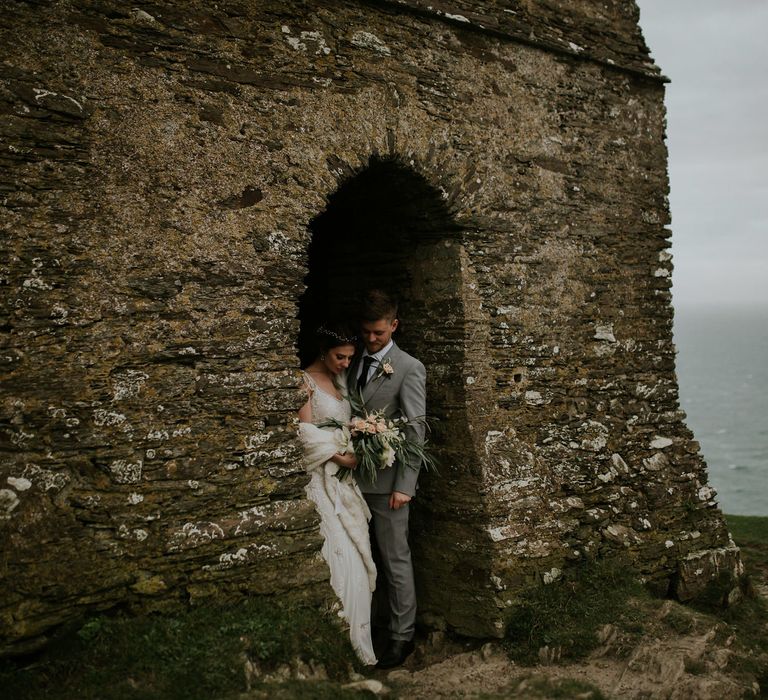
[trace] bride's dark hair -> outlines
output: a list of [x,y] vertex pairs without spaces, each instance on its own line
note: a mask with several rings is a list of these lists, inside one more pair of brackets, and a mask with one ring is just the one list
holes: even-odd
[[327,352],[333,348],[343,345],[356,345],[358,341],[357,336],[348,323],[332,321],[321,324],[315,333],[316,342],[320,352]]

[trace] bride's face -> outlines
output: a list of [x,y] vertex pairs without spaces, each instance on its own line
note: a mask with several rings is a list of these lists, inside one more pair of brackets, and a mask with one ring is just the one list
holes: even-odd
[[355,354],[355,346],[350,344],[330,348],[325,354],[323,361],[328,370],[336,376],[348,368]]

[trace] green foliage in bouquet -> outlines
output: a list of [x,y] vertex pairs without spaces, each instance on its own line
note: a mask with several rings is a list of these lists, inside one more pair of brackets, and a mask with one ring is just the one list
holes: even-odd
[[[425,416],[410,419],[404,416],[392,419],[385,416],[385,409],[371,412],[366,410],[359,396],[350,391],[349,398],[353,413],[352,420],[345,422],[330,418],[317,426],[338,428],[340,445],[339,452],[343,454],[353,451],[359,460],[356,470],[374,484],[377,479],[378,471],[397,464],[400,469],[410,468],[415,469],[424,468],[431,471],[437,471],[437,461],[428,448],[426,439],[423,444],[408,438],[405,429],[407,425],[421,424],[429,431],[429,419]],[[336,474],[339,479],[347,478],[352,470],[347,468],[340,468]]]

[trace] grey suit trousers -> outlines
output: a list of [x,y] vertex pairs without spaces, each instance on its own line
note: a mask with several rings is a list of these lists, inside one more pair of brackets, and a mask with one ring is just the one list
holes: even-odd
[[[372,514],[372,528],[379,556],[377,563],[381,569],[379,579],[380,583],[374,595],[380,599],[374,601],[374,608],[389,609],[389,624],[390,638],[394,640],[411,640],[415,634],[416,601],[415,584],[408,537],[409,503],[396,510],[390,509],[388,505],[390,494],[363,493]],[[381,573],[385,580],[386,589],[382,591]],[[381,601],[382,593],[387,595],[388,601]]]

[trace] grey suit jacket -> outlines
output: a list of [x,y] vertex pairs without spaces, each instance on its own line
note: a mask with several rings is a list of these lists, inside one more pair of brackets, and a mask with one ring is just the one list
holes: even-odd
[[[381,364],[388,361],[394,370],[392,374],[386,375],[380,371],[381,365],[377,365],[373,376],[363,389],[362,398],[368,411],[385,409],[385,415],[391,418],[403,416],[410,419],[426,416],[426,371],[423,363],[401,350],[395,343],[383,360]],[[376,482],[372,483],[357,472],[354,472],[362,493],[388,494],[395,490],[414,497],[420,465],[401,465],[396,462],[393,466],[378,470]],[[409,439],[423,444],[425,433],[424,423],[408,424],[405,429]],[[359,355],[349,369],[348,376],[348,385],[352,391],[356,387],[358,367],[362,359]]]

